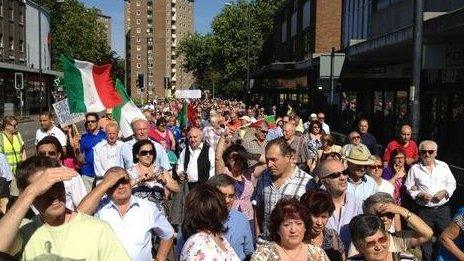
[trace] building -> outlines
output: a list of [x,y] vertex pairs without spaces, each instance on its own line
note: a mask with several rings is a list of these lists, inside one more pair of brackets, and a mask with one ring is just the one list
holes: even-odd
[[[329,1],[321,0],[289,0],[284,2],[274,17],[274,35],[272,45],[272,62],[251,75],[255,82],[252,91],[256,94],[265,93],[268,98],[270,93],[274,95],[268,103],[273,104],[289,101],[298,104],[308,104],[311,89],[318,85],[318,74],[317,61],[322,54],[330,53],[333,48],[340,49],[341,42],[342,0],[333,0]],[[265,99],[264,95],[261,99]]]
[[0,0],[0,115],[16,113],[21,107],[23,114],[34,113],[47,108],[51,101],[51,93],[53,81],[60,73],[51,70],[50,29],[50,14],[34,2],[29,0]]
[[104,15],[100,13],[98,16],[100,21],[102,22],[106,30],[106,35],[105,37],[107,38],[108,46],[112,46],[112,19],[110,16]]
[[[371,119],[372,130],[380,142],[384,144],[395,136],[402,124],[409,123],[409,101],[417,94],[421,100],[419,140],[430,138],[435,140],[439,145],[438,158],[447,160],[459,183],[463,184],[464,170],[464,139],[462,135],[464,128],[464,40],[464,0],[443,1],[439,0],[424,0],[421,84],[420,93],[411,93],[412,77],[413,43],[413,25],[414,1],[406,0],[345,0],[343,19],[343,44],[340,52],[345,53],[346,59],[337,90],[339,99],[333,104],[341,111],[350,111],[344,115],[358,115],[353,120],[363,116]],[[342,126],[335,126],[339,122],[350,122],[343,119],[343,113],[333,125],[335,129]]]
[[[182,67],[183,58],[178,56],[176,51],[177,45],[181,39],[194,32],[193,25],[193,1],[187,0],[159,0],[155,1],[149,0],[144,1],[138,0],[125,0],[125,7],[126,58],[126,85],[133,99],[141,101],[153,100],[155,97],[161,97],[170,96],[172,90],[189,88],[193,84],[193,79],[192,75],[185,72]],[[138,80],[143,78],[142,83]],[[139,82],[139,87],[137,87],[137,82]]]

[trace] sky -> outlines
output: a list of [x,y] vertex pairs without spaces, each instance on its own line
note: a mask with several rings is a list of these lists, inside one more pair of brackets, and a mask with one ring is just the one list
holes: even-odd
[[[95,7],[101,10],[103,14],[112,17],[112,49],[118,53],[121,57],[125,56],[124,43],[124,0],[80,0],[88,7]],[[201,34],[204,34],[210,32],[210,25],[213,17],[219,13],[226,3],[231,2],[230,0],[194,0],[194,13],[195,31]]]

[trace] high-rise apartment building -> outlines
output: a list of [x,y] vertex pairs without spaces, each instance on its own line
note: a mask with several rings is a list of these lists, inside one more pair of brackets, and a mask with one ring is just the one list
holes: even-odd
[[112,18],[109,16],[108,16],[101,13],[98,16],[99,22],[100,20],[103,24],[105,28],[105,36],[107,39],[108,46],[112,47]]
[[[193,82],[193,76],[182,69],[183,58],[177,54],[177,46],[180,40],[185,37],[194,32],[193,19],[193,1],[189,0],[125,0],[125,7],[126,58],[126,85],[130,92],[133,98],[145,101],[154,99],[154,97],[162,97],[169,96],[172,90],[189,88]],[[143,83],[138,80],[143,78]]]

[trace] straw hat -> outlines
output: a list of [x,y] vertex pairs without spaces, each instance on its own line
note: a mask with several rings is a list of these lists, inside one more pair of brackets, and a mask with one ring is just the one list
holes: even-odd
[[363,150],[360,148],[355,148],[357,147],[350,149],[349,155],[344,159],[348,162],[358,165],[365,165],[363,166],[372,165],[376,163],[372,160],[372,159],[369,154],[368,154]]

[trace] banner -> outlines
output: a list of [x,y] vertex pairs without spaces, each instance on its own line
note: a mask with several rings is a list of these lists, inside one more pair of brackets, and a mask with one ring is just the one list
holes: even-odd
[[53,104],[53,108],[54,108],[57,118],[58,121],[61,127],[62,127],[76,123],[85,120],[85,114],[83,113],[70,113],[70,111],[68,103],[68,99],[67,98],[65,99],[57,102]]
[[175,97],[179,99],[184,99],[197,98],[201,98],[202,92],[201,94],[201,90],[176,90],[175,93]]

